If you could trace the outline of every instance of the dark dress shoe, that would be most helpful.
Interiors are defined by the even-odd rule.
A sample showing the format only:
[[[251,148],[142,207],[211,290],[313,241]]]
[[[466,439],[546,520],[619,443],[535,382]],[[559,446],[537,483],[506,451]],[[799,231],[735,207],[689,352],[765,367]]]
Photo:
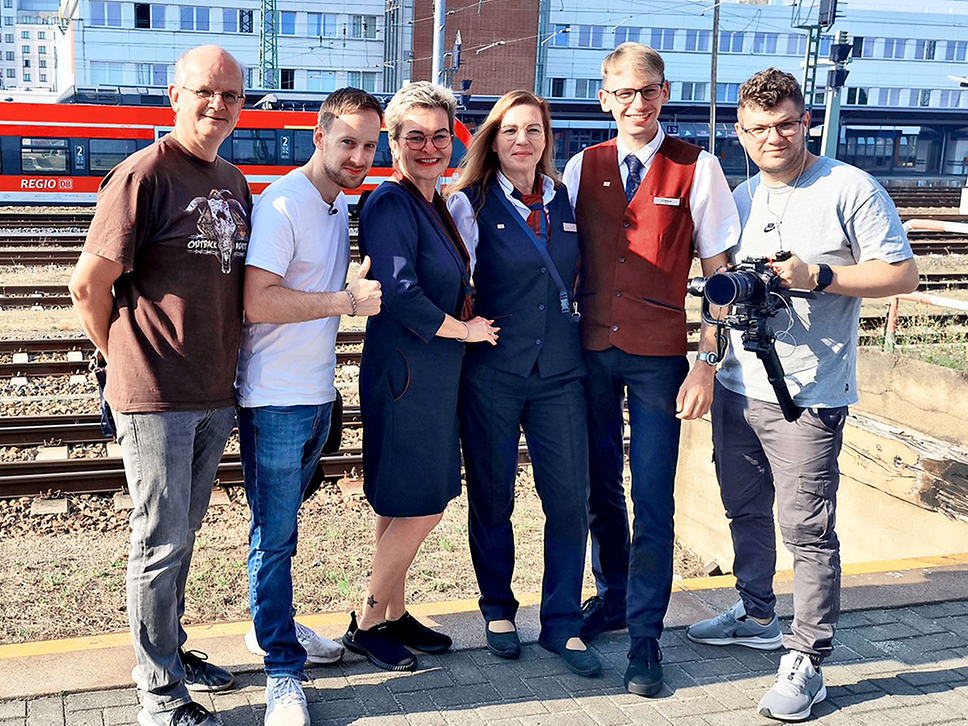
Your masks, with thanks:
[[[521,646],[518,634],[516,630],[504,633],[494,632],[485,624],[485,629],[487,648],[491,653],[499,657],[507,659],[516,659],[520,656],[521,650]]]
[[[633,646],[629,654],[629,664],[624,680],[627,690],[631,693],[646,697],[655,696],[663,687],[663,675],[661,663],[662,655],[656,638],[643,638]]]
[[[342,639],[343,645],[350,651],[364,656],[372,663],[378,667],[389,671],[411,671],[416,668],[417,660],[390,632],[389,624],[385,622],[366,630],[359,629],[354,612],[351,616],[351,622],[348,630]]]
[[[585,601],[582,606],[582,625],[580,631],[580,637],[586,644],[604,632],[624,629],[626,625],[626,615],[624,609],[620,612],[615,612],[608,605],[604,599],[598,596],[593,596]]]
[[[539,635],[538,643],[544,648],[559,655],[568,669],[577,675],[585,677],[593,677],[601,673],[602,667],[598,656],[589,648],[582,650],[567,649],[565,645],[568,639],[564,639],[559,642],[553,642]]]
[[[441,653],[452,646],[452,639],[447,635],[434,630],[424,625],[406,611],[402,617],[394,621],[387,621],[388,630],[400,643],[416,650],[427,653]]]

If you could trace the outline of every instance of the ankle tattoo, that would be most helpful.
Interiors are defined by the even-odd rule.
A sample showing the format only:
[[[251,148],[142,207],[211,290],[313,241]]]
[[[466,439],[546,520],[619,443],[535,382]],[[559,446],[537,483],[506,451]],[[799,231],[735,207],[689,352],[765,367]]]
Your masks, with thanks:
[[[368,605],[372,610],[378,602],[373,598],[372,594],[368,597],[367,602]]]

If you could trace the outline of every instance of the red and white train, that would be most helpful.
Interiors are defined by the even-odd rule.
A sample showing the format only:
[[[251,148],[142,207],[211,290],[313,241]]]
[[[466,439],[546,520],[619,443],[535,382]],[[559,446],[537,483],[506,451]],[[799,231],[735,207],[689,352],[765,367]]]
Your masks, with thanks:
[[[128,155],[148,145],[172,129],[173,112],[169,107],[104,105],[1,103],[0,108],[0,204],[91,205],[95,203],[97,190],[102,177]],[[274,180],[307,161],[313,152],[312,134],[317,115],[310,111],[244,109],[234,132],[220,147],[220,155],[238,166],[246,176],[254,195],[258,195]],[[392,162],[385,129],[381,136],[373,167],[362,188],[347,192],[347,201],[351,207],[392,173]],[[470,140],[470,132],[458,121],[455,131],[454,151],[448,175],[453,176]]]

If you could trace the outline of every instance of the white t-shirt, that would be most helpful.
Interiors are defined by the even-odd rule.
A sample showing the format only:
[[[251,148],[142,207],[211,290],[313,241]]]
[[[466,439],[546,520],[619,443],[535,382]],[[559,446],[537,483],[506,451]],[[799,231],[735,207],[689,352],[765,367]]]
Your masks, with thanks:
[[[694,226],[693,239],[700,257],[706,259],[725,251],[737,243],[740,232],[740,223],[736,207],[726,179],[717,158],[703,149],[696,162],[690,194],[689,205]],[[654,157],[666,136],[660,125],[655,136],[637,152],[633,152],[618,137],[617,142],[617,158],[623,189],[628,177],[628,166],[623,162],[627,156],[634,153],[643,164],[640,180],[645,181]],[[563,176],[563,182],[567,187],[572,208],[576,208],[579,191],[584,150],[568,161]]]
[[[297,168],[270,185],[257,200],[252,213],[253,226],[245,264],[282,276],[283,287],[304,292],[337,292],[345,286],[350,254],[347,207],[344,195],[340,193],[331,205],[327,204],[307,177]],[[236,382],[239,404],[245,407],[302,405],[319,405],[335,400],[334,378],[336,361],[335,346],[340,317],[334,316],[310,321],[281,324],[244,322]]]

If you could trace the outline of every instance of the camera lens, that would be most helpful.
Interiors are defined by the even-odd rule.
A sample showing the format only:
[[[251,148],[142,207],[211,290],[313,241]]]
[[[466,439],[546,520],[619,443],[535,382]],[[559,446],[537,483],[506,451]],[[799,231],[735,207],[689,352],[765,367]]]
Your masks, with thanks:
[[[719,306],[726,306],[748,301],[756,289],[757,284],[763,283],[755,273],[747,271],[728,271],[715,274],[709,278],[705,287],[705,296],[711,304]]]

